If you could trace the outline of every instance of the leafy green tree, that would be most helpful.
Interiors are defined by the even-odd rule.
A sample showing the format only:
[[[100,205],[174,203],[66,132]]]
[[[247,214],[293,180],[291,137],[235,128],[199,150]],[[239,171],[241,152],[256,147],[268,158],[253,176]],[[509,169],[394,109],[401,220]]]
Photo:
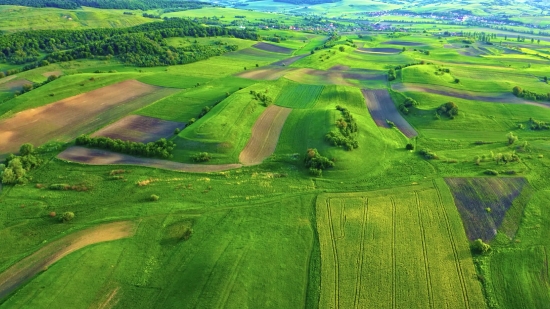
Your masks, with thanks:
[[[480,254],[487,254],[491,249],[490,245],[486,243],[484,243],[482,239],[476,239],[473,243],[471,247],[473,252]]]
[[[518,139],[518,137],[517,136],[512,133],[514,132],[509,132],[506,136],[508,141],[508,145],[511,145],[515,143]]]
[[[33,145],[29,143],[24,143],[20,148],[19,152],[21,156],[26,156],[32,154],[34,151],[34,147]]]
[[[69,222],[71,221],[75,218],[75,214],[72,212],[64,212],[60,219],[63,222]]]

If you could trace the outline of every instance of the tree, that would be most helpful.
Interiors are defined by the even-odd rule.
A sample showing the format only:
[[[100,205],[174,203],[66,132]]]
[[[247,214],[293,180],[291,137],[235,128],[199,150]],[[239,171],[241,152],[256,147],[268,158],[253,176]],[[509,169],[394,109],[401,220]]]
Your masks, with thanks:
[[[473,252],[480,254],[484,254],[488,253],[491,249],[490,245],[483,242],[484,241],[480,239],[476,239],[473,243],[471,247]]]
[[[60,219],[61,219],[62,222],[67,222],[71,221],[75,218],[75,214],[72,212],[64,212]]]
[[[32,154],[34,151],[34,147],[33,145],[29,143],[26,143],[21,146],[19,151],[21,156],[26,156]]]
[[[345,51],[345,47],[344,46],[340,46],[339,49],[340,52],[344,52]]]
[[[518,137],[517,136],[512,133],[514,132],[509,132],[506,136],[508,141],[508,145],[511,145],[515,143],[518,139]]]
[[[516,96],[521,96],[519,95],[523,92],[522,88],[518,87],[520,86],[515,86],[513,89],[513,94]]]

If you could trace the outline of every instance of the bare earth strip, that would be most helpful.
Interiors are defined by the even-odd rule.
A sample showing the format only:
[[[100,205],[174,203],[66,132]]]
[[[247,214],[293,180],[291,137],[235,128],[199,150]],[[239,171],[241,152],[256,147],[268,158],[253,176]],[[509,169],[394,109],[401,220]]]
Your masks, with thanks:
[[[463,99],[497,103],[520,104],[524,104],[542,107],[545,108],[550,108],[550,105],[542,103],[524,100],[515,96],[511,93],[484,93],[461,90],[443,86],[435,85],[426,86],[426,85],[410,83],[397,83],[392,85],[393,90],[401,92],[422,92],[453,97]]]
[[[132,236],[135,232],[134,223],[127,221],[105,224],[79,231],[52,242],[31,255],[23,259],[0,274],[0,299],[6,296],[27,281],[49,266],[72,252],[93,244],[120,239]]]
[[[397,109],[388,91],[384,89],[385,90],[361,90],[366,101],[367,106],[376,124],[381,127],[389,127],[386,120],[392,121],[403,134],[409,138],[413,137],[418,135],[414,128],[404,119]]]
[[[286,120],[292,109],[272,105],[267,108],[256,122],[252,128],[252,135],[246,146],[240,154],[239,161],[245,165],[255,165],[260,163],[274,152],[282,129]]]
[[[37,108],[23,111],[16,114],[10,118],[0,121],[0,153],[16,152],[22,143],[28,142],[39,145],[52,140],[67,142],[82,134],[92,131],[122,117],[130,112],[140,108],[173,93],[176,89],[163,88],[147,85],[134,80],[119,83],[75,96]]]
[[[57,157],[64,160],[91,165],[134,165],[150,167],[177,171],[203,173],[206,172],[218,172],[242,167],[241,164],[206,165],[196,164],[189,164],[150,158],[141,158],[123,154],[116,153],[104,150],[92,149],[77,146],[73,146],[60,153]]]
[[[142,142],[145,143],[155,141],[161,138],[166,138],[173,135],[175,129],[184,127],[184,123],[162,120],[157,118],[135,115],[130,115],[92,134],[93,137],[98,136],[108,137],[114,139],[120,139],[126,141]]]

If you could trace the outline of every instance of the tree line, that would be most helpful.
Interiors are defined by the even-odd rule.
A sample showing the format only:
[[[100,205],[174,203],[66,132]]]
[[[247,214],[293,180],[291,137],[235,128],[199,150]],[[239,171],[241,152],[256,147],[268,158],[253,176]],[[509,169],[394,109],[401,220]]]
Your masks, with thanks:
[[[252,40],[262,39],[257,33],[249,30],[234,29],[222,27],[206,27],[188,20],[177,18],[170,18],[158,23],[150,23],[132,27],[115,29],[51,30],[26,31],[0,36],[0,61],[5,61],[11,64],[26,64],[22,70],[32,69],[53,63],[100,56],[116,56],[126,63],[138,66],[158,66],[190,63],[238,49],[236,45],[215,46],[194,44],[186,47],[173,47],[167,45],[166,38],[175,37],[204,37],[227,36]],[[41,58],[43,54],[47,55]]]
[[[173,150],[176,144],[171,141],[167,141],[164,137],[154,142],[145,143],[139,142],[125,141],[118,139],[114,139],[107,137],[91,137],[87,135],[80,135],[75,141],[76,145],[109,150],[111,151],[133,155],[147,157],[159,157],[165,159],[171,158]]]

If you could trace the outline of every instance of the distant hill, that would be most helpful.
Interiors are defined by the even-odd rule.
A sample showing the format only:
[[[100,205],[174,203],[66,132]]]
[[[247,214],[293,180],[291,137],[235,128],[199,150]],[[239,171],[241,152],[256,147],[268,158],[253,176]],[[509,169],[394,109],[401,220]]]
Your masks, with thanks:
[[[187,9],[199,8],[208,3],[196,1],[176,0],[119,0],[115,1],[109,0],[0,0],[0,5],[17,5],[33,7],[51,7],[67,9],[75,9],[83,6],[107,9],[139,9],[144,10],[160,8],[189,8]]]
[[[306,4],[313,5],[327,3],[341,2],[341,0],[273,0],[276,2],[281,2],[293,4]]]

